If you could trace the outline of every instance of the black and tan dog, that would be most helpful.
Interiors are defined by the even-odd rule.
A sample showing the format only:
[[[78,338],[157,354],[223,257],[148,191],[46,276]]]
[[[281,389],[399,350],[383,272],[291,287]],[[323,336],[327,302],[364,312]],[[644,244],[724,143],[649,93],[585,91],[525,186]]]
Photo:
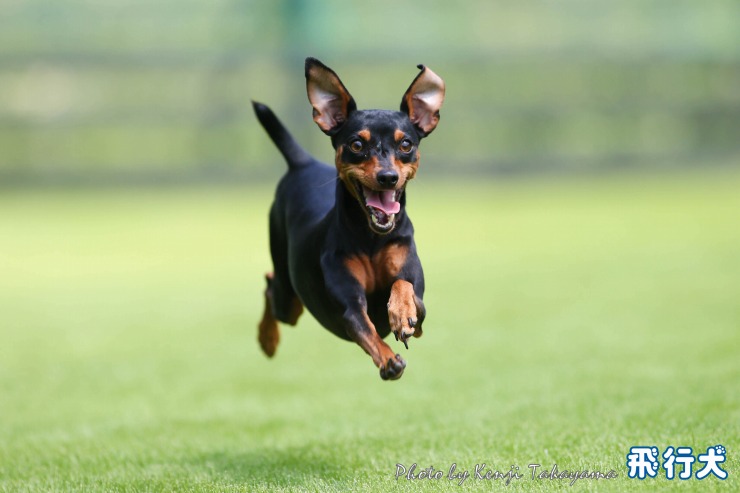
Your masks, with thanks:
[[[311,57],[305,63],[308,98],[313,108],[313,119],[330,138],[336,152],[335,167],[328,166],[316,160],[298,145],[267,106],[254,102],[257,117],[288,163],[288,171],[280,181],[270,213],[270,244],[274,273],[268,274],[264,314],[259,326],[259,342],[265,353],[272,357],[279,341],[278,321],[295,325],[305,306],[322,325],[339,337],[356,342],[371,356],[383,379],[398,379],[402,374],[407,363],[382,340],[391,332],[406,345],[410,336],[421,337],[425,309],[423,303],[424,279],[413,236],[413,227],[405,212],[406,186],[415,175],[419,165],[419,142],[436,128],[445,90],[443,79],[424,66],[403,96],[400,111],[374,110],[357,110],[355,102],[335,72]]]

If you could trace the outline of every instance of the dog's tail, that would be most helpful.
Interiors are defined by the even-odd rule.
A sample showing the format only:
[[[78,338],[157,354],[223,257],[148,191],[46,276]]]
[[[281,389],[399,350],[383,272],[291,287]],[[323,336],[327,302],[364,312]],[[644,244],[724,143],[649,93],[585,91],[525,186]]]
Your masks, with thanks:
[[[268,106],[254,101],[252,101],[253,107],[257,117],[271,139],[285,158],[289,167],[300,166],[309,163],[313,159],[309,153],[299,145],[288,131]]]

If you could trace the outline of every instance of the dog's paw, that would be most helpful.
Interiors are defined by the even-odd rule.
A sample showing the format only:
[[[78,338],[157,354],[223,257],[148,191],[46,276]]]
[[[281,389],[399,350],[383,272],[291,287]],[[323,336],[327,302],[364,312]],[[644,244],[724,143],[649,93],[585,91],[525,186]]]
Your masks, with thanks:
[[[387,307],[390,327],[397,341],[401,341],[408,350],[408,339],[416,335],[418,322],[417,310],[413,288],[411,284],[405,281],[396,281],[392,288],[390,298]],[[419,336],[421,333],[419,326]]]
[[[270,358],[274,356],[280,339],[280,334],[277,322],[271,317],[265,317],[260,323],[258,327],[258,339],[260,346],[265,354]]]
[[[423,334],[422,327],[420,323],[416,323],[418,324],[414,327],[415,330],[413,336],[416,338],[418,338],[422,336]]]
[[[419,337],[421,333],[416,327],[417,323],[417,318],[407,317],[409,318],[399,318],[397,322],[391,321],[391,325],[392,331],[397,341],[401,341],[408,350],[408,341],[412,336]],[[419,335],[416,335],[418,331]]]
[[[383,380],[394,380],[399,379],[402,375],[406,366],[405,360],[398,354],[393,357],[388,359],[386,363],[380,367],[380,375]]]

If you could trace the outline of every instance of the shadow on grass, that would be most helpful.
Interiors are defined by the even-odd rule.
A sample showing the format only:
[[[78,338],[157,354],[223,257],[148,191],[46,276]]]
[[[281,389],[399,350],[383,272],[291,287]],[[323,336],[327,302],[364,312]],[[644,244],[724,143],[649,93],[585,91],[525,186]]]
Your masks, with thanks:
[[[346,460],[340,447],[335,447],[325,442],[310,446],[272,449],[266,448],[249,452],[218,452],[202,455],[193,461],[220,483],[227,483],[247,485],[253,488],[262,487],[268,489],[278,487],[294,487],[331,483],[342,483],[351,482],[356,475],[351,461]]]

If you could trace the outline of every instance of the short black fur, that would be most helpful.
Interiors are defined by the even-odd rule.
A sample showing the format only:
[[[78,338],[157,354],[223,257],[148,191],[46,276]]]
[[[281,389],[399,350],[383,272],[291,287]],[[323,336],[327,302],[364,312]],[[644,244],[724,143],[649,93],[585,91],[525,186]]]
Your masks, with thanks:
[[[259,120],[288,163],[288,170],[279,183],[269,216],[270,247],[274,271],[268,278],[265,315],[260,326],[260,340],[267,355],[272,355],[278,342],[268,342],[277,337],[277,321],[296,324],[296,306],[304,305],[321,325],[342,339],[355,341],[372,357],[383,379],[397,379],[403,372],[407,363],[381,340],[392,331],[406,346],[408,337],[419,336],[426,313],[422,300],[425,289],[423,271],[416,249],[413,226],[406,213],[406,185],[380,180],[383,173],[394,173],[413,178],[418,161],[417,147],[423,135],[410,120],[408,112],[373,110],[358,111],[353,99],[334,72],[317,60],[309,58],[305,63],[309,97],[314,105],[314,119],[331,138],[332,145],[338,150],[335,166],[323,164],[311,156],[299,145],[267,106],[254,102],[254,110]],[[389,228],[388,223],[373,227],[372,212],[390,223],[390,231],[378,233],[378,228]],[[361,139],[364,147],[358,153],[350,149],[351,139]],[[412,144],[411,151],[402,152],[398,137],[402,132],[405,148]],[[337,98],[325,104],[327,91]],[[372,204],[385,210],[377,212]],[[388,212],[399,205],[397,213]],[[317,98],[311,90],[321,93]]]

